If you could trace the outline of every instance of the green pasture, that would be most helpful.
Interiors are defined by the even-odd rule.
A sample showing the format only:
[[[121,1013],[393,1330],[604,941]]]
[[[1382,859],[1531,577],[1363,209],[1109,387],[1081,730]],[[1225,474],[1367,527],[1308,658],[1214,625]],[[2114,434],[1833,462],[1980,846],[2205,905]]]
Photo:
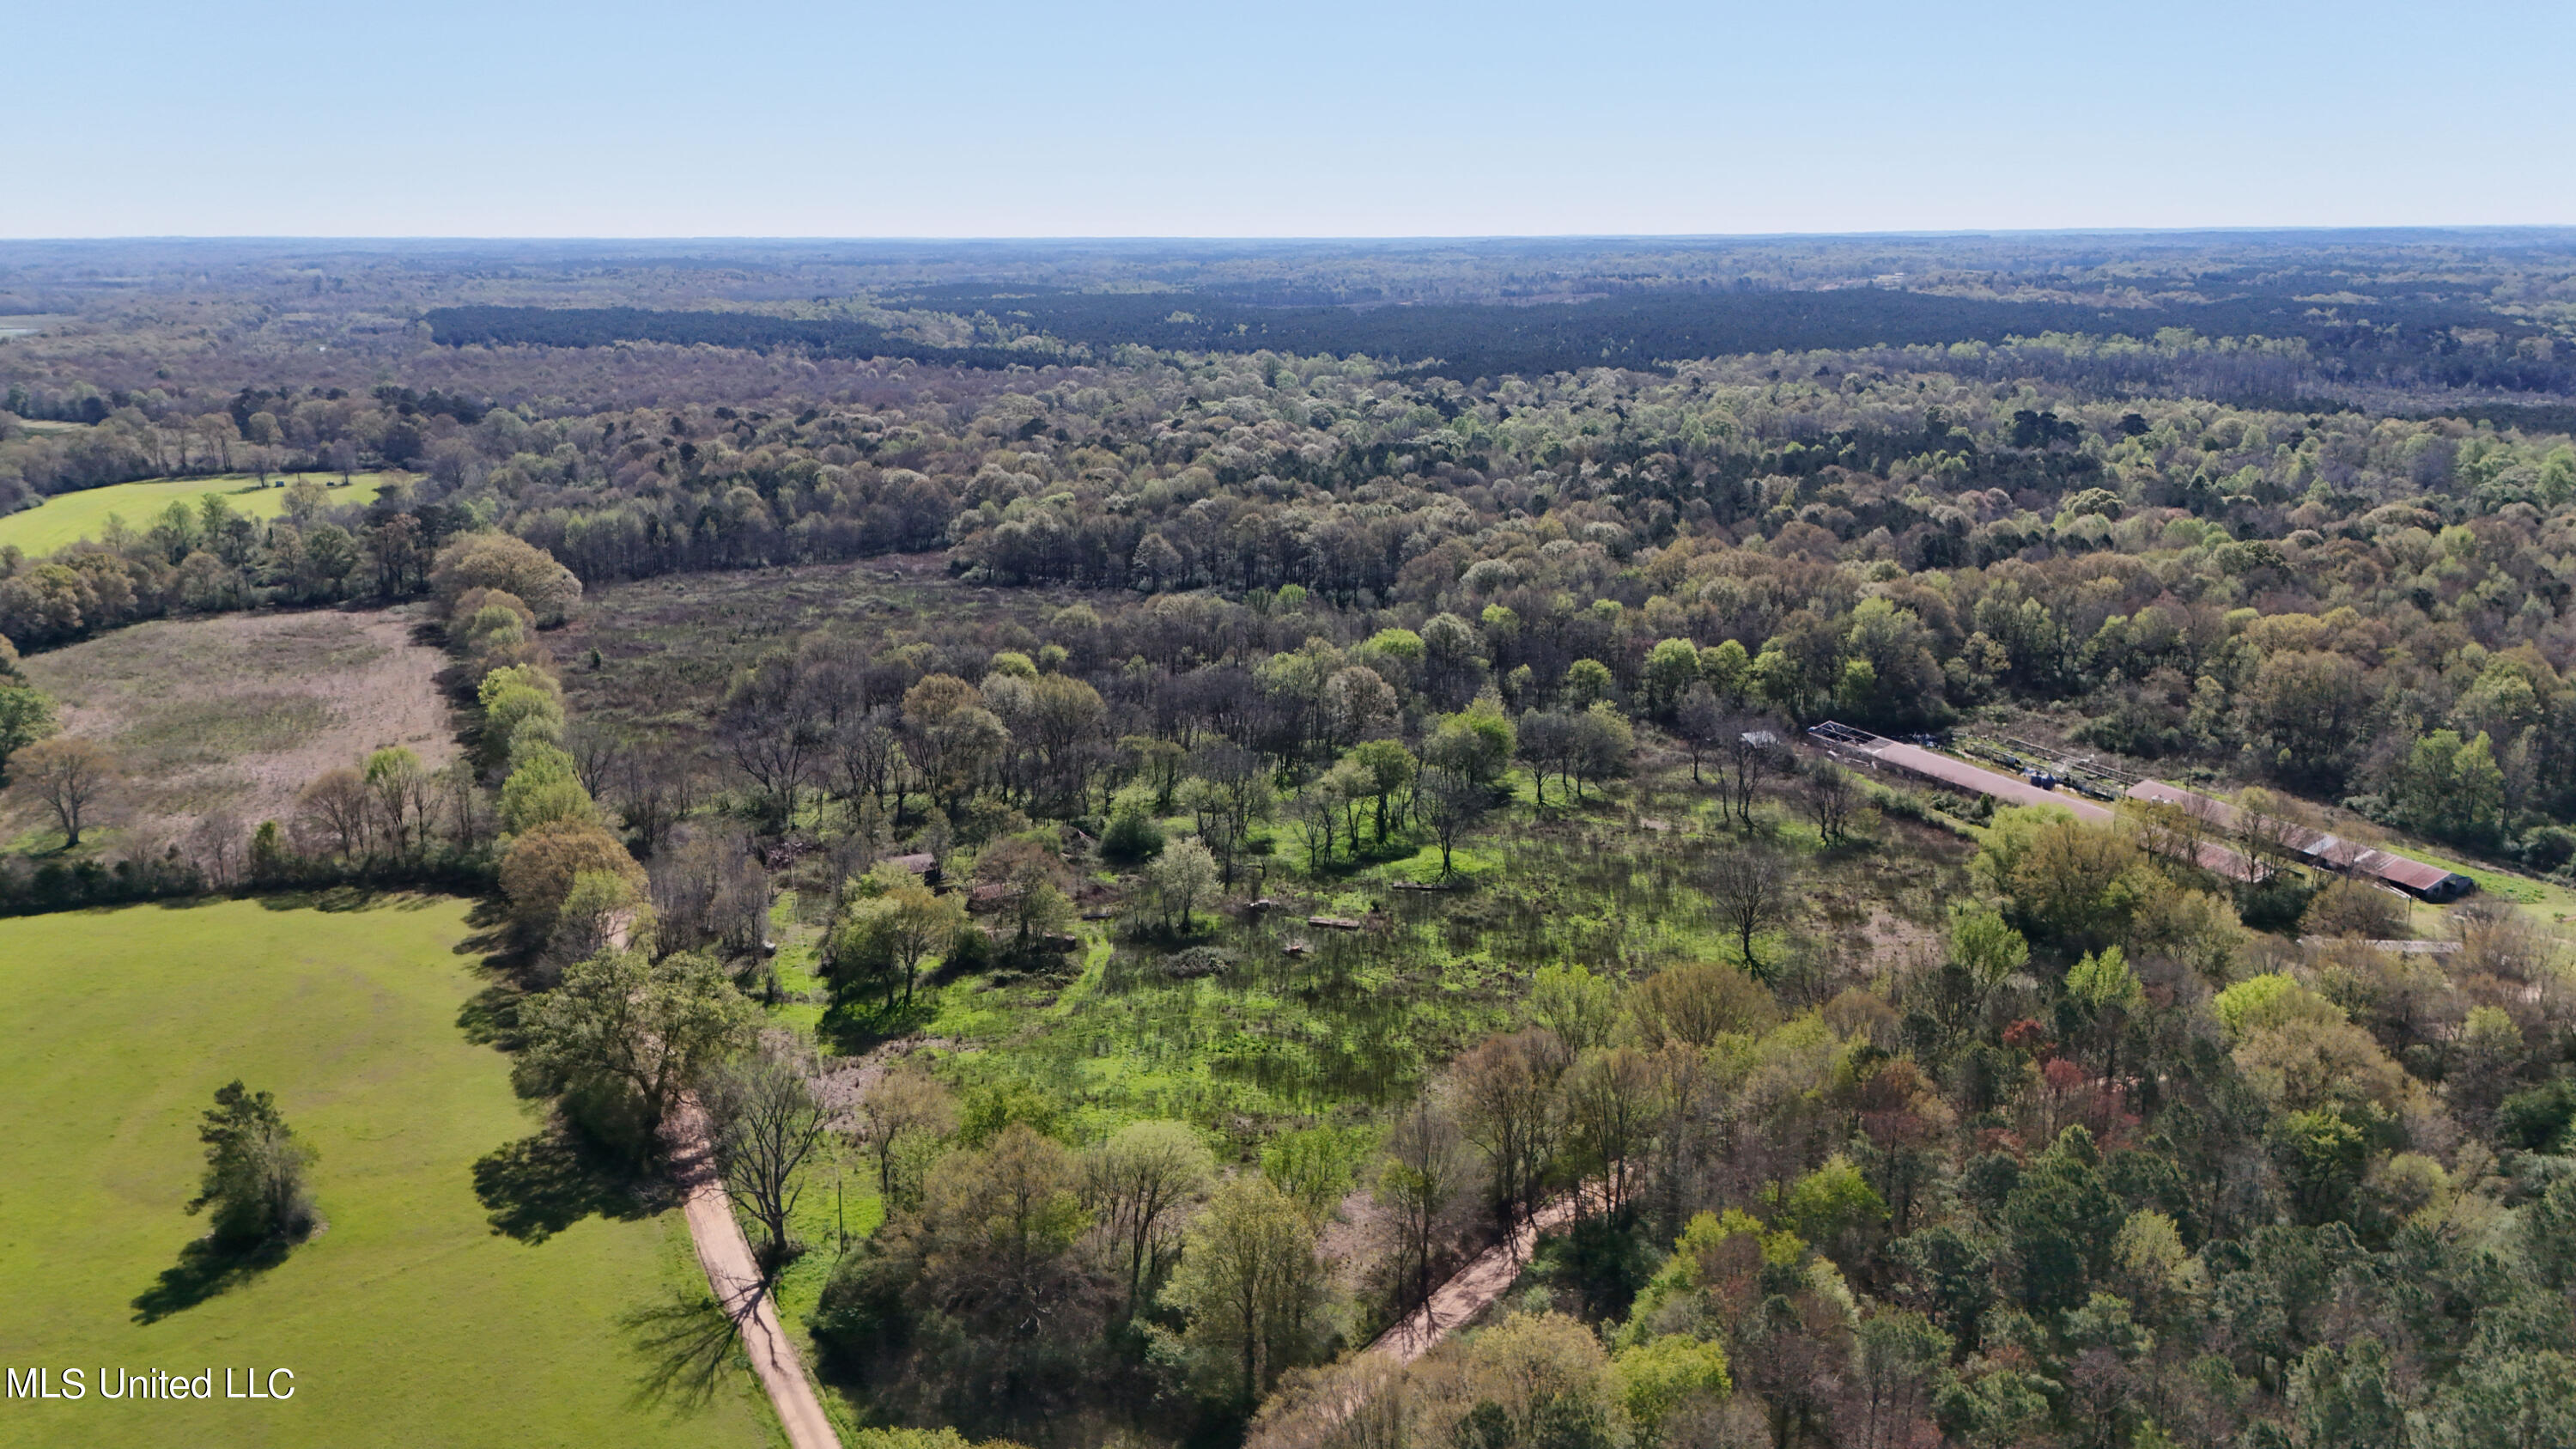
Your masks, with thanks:
[[[0,1362],[24,1368],[293,1369],[292,1401],[0,1402],[0,1445],[763,1445],[776,1433],[746,1376],[728,1365],[700,1404],[642,1397],[648,1311],[702,1284],[678,1214],[579,1217],[551,1234],[498,1235],[476,1190],[475,1162],[539,1126],[510,1088],[507,1058],[469,1038],[467,1007],[484,988],[463,901],[409,896],[317,907],[280,900],[127,908],[0,921],[0,1294]],[[195,1122],[217,1087],[235,1077],[275,1093],[286,1118],[320,1154],[311,1177],[327,1229],[271,1268],[237,1275],[210,1293],[169,1276],[204,1223],[183,1215],[201,1160]]]
[[[0,546],[16,546],[29,556],[48,554],[76,542],[99,537],[112,513],[137,531],[148,529],[173,501],[195,504],[206,493],[218,494],[236,511],[254,518],[275,518],[286,510],[286,483],[307,475],[326,483],[331,506],[371,503],[392,474],[360,473],[343,488],[338,473],[302,475],[273,474],[266,488],[252,475],[238,474],[132,482],[53,496],[33,508],[0,516]]]

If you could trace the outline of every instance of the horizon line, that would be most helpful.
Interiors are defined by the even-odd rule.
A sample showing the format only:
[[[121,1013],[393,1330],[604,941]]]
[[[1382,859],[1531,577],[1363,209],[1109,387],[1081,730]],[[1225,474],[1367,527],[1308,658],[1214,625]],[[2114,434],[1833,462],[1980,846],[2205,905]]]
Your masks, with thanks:
[[[376,234],[154,233],[0,237],[0,246],[27,245],[79,246],[124,243],[462,244],[531,243],[575,244],[768,245],[1375,244],[1450,244],[1516,242],[1632,242],[1707,243],[1890,239],[1931,240],[1960,238],[2221,237],[2516,233],[2576,235],[2576,222],[2341,224],[2220,224],[2161,227],[2127,226],[1896,228],[1835,231],[1687,232],[1515,232],[1294,234],[1216,233],[983,234],[573,234]]]

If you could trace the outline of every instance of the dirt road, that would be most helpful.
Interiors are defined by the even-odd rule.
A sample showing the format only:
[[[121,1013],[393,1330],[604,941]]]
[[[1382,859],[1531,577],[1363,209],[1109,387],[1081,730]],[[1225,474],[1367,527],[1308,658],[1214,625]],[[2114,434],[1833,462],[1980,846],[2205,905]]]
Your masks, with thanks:
[[[1404,1363],[1413,1361],[1441,1341],[1451,1331],[1469,1321],[1508,1290],[1530,1258],[1539,1234],[1572,1220],[1576,1199],[1569,1193],[1546,1204],[1507,1240],[1479,1255],[1437,1289],[1420,1309],[1381,1335],[1366,1351]]]
[[[840,1449],[840,1443],[761,1282],[752,1251],[735,1218],[722,1183],[716,1173],[704,1115],[694,1098],[685,1098],[670,1122],[676,1176],[686,1191],[685,1214],[696,1250],[717,1302],[738,1327],[745,1348],[794,1449]]]

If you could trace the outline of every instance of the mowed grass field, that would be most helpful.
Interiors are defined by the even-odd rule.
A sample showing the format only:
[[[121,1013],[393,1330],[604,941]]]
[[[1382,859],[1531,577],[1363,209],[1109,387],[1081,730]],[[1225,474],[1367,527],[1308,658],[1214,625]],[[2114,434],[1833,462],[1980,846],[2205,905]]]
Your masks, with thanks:
[[[195,504],[205,493],[217,494],[239,513],[256,518],[275,518],[285,511],[287,489],[281,483],[309,475],[327,484],[330,506],[371,503],[387,480],[401,474],[365,473],[353,475],[348,487],[339,486],[340,474],[303,475],[271,474],[271,486],[262,487],[255,476],[242,474],[132,482],[53,496],[34,508],[0,516],[0,546],[14,545],[30,556],[48,554],[81,540],[99,537],[110,514],[120,515],[127,525],[139,531],[148,529],[173,501]]]
[[[637,1401],[646,1360],[619,1319],[701,1281],[678,1213],[624,1221],[591,1216],[538,1243],[495,1235],[473,1187],[474,1161],[535,1128],[509,1084],[507,1059],[459,1029],[459,1010],[481,987],[462,900],[398,896],[344,911],[247,901],[0,919],[0,1313],[0,1362],[13,1368],[154,1369],[292,1368],[298,1392],[288,1403],[0,1400],[0,1445],[758,1446],[775,1432],[746,1375],[728,1370],[713,1397],[692,1411]],[[182,1213],[202,1165],[195,1124],[216,1088],[235,1077],[275,1093],[286,1119],[320,1154],[311,1177],[327,1229],[274,1268],[145,1324],[135,1304],[205,1226]]]

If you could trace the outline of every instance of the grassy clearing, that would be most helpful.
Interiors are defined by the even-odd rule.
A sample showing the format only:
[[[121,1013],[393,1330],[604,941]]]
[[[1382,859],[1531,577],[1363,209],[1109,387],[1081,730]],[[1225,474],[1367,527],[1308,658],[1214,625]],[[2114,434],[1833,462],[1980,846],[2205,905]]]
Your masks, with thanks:
[[[266,487],[254,475],[238,474],[132,482],[52,496],[33,508],[0,517],[0,546],[14,545],[30,556],[48,554],[83,540],[99,537],[113,514],[138,531],[147,529],[173,501],[193,505],[205,494],[219,495],[237,512],[261,520],[281,516],[286,508],[286,483],[307,475],[326,484],[331,507],[372,503],[388,479],[400,479],[401,474],[369,473],[353,474],[347,486],[341,486],[341,474],[272,474]]]
[[[412,640],[413,610],[231,615],[208,619],[152,621],[24,660],[28,675],[61,704],[66,730],[108,743],[124,757],[130,774],[124,812],[135,825],[171,826],[216,809],[232,809],[249,821],[282,815],[300,788],[321,771],[385,745],[407,745],[433,768],[456,753],[446,710],[434,682],[445,656]],[[0,798],[0,835],[19,835],[21,845],[47,846],[42,818],[30,801]]]
[[[1629,800],[1511,821],[1458,847],[1451,890],[1396,889],[1438,879],[1439,851],[1427,842],[1308,878],[1294,840],[1274,835],[1272,855],[1250,859],[1235,896],[1268,895],[1278,909],[1202,917],[1190,942],[1135,941],[1100,924],[1085,927],[1089,948],[1053,975],[986,974],[932,981],[910,1014],[834,1013],[820,1022],[825,1045],[846,1052],[907,1031],[953,1041],[941,1073],[962,1088],[1017,1082],[1062,1107],[1072,1138],[1091,1139],[1141,1116],[1187,1119],[1249,1148],[1279,1128],[1315,1120],[1362,1120],[1413,1095],[1447,1059],[1493,1030],[1512,1026],[1534,970],[1572,962],[1627,979],[1690,960],[1736,960],[1739,946],[1712,918],[1701,880],[1732,839],[1690,787],[1646,784]],[[1945,899],[1962,889],[1969,845],[1939,831],[1889,821],[1877,847],[1823,853],[1809,830],[1766,809],[1764,830],[1802,863],[1796,924],[1756,939],[1762,962],[1803,983],[1864,981],[1938,931]],[[1181,944],[1214,946],[1229,958],[1218,974],[1175,978],[1163,966]],[[1309,925],[1314,914],[1360,919],[1357,932]],[[1640,831],[1638,814],[1664,822],[1664,831]]]
[[[673,576],[601,587],[587,592],[580,616],[550,639],[557,656],[567,662],[564,681],[570,711],[575,717],[688,742],[708,738],[716,701],[734,673],[770,647],[792,647],[803,634],[816,631],[873,641],[906,617],[928,614],[973,623],[1018,646],[1031,615],[1093,596],[1072,589],[1001,589],[963,584],[946,577],[944,555],[888,556],[854,563]]]
[[[696,1267],[677,1213],[626,1222],[590,1217],[533,1246],[493,1233],[470,1172],[477,1158],[533,1130],[501,1056],[459,1030],[458,1007],[481,987],[468,940],[467,902],[410,896],[337,911],[249,901],[0,920],[0,1141],[12,1174],[0,1202],[0,1356],[12,1366],[163,1368],[291,1367],[299,1390],[291,1403],[12,1403],[0,1418],[0,1444],[761,1445],[768,1437],[764,1411],[736,1373],[694,1414],[631,1403],[643,1364],[618,1319],[693,1283]],[[200,1161],[194,1123],[216,1087],[235,1076],[276,1093],[286,1117],[320,1153],[313,1180],[328,1229],[273,1268],[144,1324],[135,1306],[204,1226],[182,1214]]]

